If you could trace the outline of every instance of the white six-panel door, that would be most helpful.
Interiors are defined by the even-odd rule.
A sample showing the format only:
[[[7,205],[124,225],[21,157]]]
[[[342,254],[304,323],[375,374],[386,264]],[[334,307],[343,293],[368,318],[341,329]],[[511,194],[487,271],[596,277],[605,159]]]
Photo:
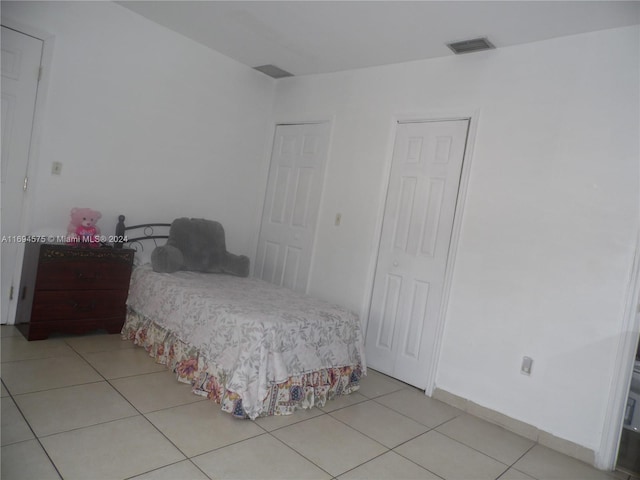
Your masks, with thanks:
[[[426,388],[429,367],[433,355],[459,184],[468,128],[468,120],[398,124],[386,204],[366,338],[367,363],[371,367],[420,388]]]
[[[256,259],[255,277],[302,292],[306,291],[311,263],[311,256],[322,189],[329,137],[329,123],[313,124],[278,125],[276,129]]]
[[[0,181],[1,199],[0,206],[1,228],[4,241],[1,246],[1,319],[0,323],[13,323],[13,318],[8,318],[12,299],[10,294],[16,266],[16,260],[19,250],[16,236],[21,235],[22,210],[31,139],[34,112],[43,44],[41,40],[2,26],[1,44],[2,102],[2,124]]]

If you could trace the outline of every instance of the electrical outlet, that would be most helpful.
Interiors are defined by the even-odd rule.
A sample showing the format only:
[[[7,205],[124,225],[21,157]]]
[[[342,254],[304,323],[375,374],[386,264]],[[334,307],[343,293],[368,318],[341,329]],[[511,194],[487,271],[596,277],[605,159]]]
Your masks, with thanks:
[[[52,163],[52,166],[51,173],[55,175],[60,175],[62,170],[62,163],[56,161]]]
[[[522,361],[521,369],[521,373],[525,375],[530,375],[532,369],[533,359],[529,357],[525,356]]]

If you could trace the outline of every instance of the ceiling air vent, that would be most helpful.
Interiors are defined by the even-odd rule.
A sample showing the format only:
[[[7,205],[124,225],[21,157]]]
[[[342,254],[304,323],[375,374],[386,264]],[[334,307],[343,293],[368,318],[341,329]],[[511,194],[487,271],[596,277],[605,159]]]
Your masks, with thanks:
[[[266,65],[255,67],[253,68],[275,79],[294,76],[292,74],[274,65],[268,64],[270,65]]]
[[[468,53],[491,49],[495,49],[495,46],[485,37],[451,43],[446,45],[456,54]]]

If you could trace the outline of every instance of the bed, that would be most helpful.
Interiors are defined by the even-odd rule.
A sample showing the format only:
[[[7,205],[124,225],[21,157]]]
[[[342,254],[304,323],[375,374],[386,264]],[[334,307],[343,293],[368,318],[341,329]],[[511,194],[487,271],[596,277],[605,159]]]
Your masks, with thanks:
[[[178,271],[171,273],[157,273],[147,261],[149,252],[168,236],[157,232],[159,228],[167,228],[170,224],[146,224],[127,227],[121,215],[115,237],[128,242],[115,244],[116,249],[125,246],[136,249],[140,264],[133,270],[127,303],[127,316],[122,332],[122,337],[146,349],[155,360],[171,369],[179,381],[191,384],[194,393],[208,397],[221,405],[221,409],[238,417],[254,419],[261,416],[292,414],[298,408],[321,407],[336,396],[350,394],[358,389],[360,379],[366,372],[363,338],[358,317],[346,309],[255,278],[213,273]],[[134,231],[143,231],[142,235],[134,235]]]

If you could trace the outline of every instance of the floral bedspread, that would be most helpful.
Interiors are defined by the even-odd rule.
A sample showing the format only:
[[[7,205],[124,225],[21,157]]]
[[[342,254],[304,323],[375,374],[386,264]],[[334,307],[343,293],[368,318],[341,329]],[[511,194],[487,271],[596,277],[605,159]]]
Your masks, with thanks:
[[[345,309],[254,278],[241,278],[228,275],[179,272],[168,274],[154,272],[148,264],[134,269],[127,304],[140,318],[152,319],[154,325],[172,333],[175,338],[195,349],[199,354],[201,363],[215,367],[219,378],[224,378],[224,388],[240,396],[245,414],[252,419],[264,414],[264,402],[276,385],[310,374],[348,367],[361,373],[365,372],[364,344],[359,319],[355,314]]]

